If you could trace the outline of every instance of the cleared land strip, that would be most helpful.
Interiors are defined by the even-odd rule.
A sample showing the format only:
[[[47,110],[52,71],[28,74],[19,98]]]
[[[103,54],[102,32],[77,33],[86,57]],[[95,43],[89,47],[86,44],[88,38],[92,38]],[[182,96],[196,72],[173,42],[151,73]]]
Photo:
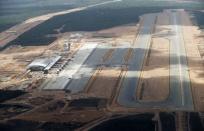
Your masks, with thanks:
[[[110,1],[102,2],[101,3],[90,5],[85,7],[81,7],[72,9],[59,12],[55,13],[52,13],[36,17],[29,19],[19,24],[12,27],[5,31],[0,33],[0,50],[4,49],[7,45],[10,42],[14,40],[19,36],[25,32],[29,30],[46,21],[54,17],[55,16],[62,15],[66,14],[81,11],[90,8],[98,6],[112,3],[116,2],[120,2],[120,0],[114,0]]]

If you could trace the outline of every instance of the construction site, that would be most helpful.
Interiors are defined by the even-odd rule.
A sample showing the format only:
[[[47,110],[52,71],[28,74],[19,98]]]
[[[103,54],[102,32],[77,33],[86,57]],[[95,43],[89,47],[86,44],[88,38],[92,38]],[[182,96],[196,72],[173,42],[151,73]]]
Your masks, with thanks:
[[[51,14],[46,19],[33,21],[19,35],[13,32],[14,28],[11,28],[4,32],[0,33],[0,44],[2,48],[0,55],[0,102],[0,130],[63,130],[120,130],[125,129],[125,126],[131,126],[131,129],[147,131],[202,131],[204,128],[204,106],[204,67],[203,65],[204,47],[203,43],[204,39],[203,31],[196,23],[190,10],[180,9],[165,9],[159,12],[142,14],[137,22],[94,31],[79,31],[61,32],[66,27],[62,25],[54,31],[58,34],[49,34],[48,38],[57,37],[51,43],[39,46],[23,46],[16,43],[21,41],[21,34],[26,35],[26,31],[30,30],[51,18]],[[21,30],[25,25],[25,23],[15,26],[16,30]],[[118,124],[117,128],[112,125]]]

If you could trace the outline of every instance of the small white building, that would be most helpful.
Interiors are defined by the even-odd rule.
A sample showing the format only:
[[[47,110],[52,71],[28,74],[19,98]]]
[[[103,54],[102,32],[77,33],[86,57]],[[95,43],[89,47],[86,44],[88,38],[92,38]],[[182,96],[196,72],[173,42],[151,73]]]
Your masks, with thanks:
[[[60,60],[61,56],[52,56],[54,57],[44,58],[36,59],[30,63],[27,67],[27,69],[30,69],[32,71],[46,71],[50,69],[56,62]]]

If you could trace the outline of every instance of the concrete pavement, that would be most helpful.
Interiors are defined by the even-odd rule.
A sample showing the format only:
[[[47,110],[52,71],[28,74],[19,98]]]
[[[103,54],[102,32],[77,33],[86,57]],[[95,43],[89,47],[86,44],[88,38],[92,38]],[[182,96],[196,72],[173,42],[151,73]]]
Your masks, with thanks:
[[[101,45],[94,46],[94,49],[85,52],[76,56],[74,61],[79,64],[70,64],[67,69],[68,69],[68,73],[65,74],[58,83],[63,85],[63,88],[57,87],[57,85],[52,83],[49,87],[55,89],[55,87],[59,89],[69,90],[71,93],[75,93],[82,92],[85,88],[88,82],[98,67],[102,67],[121,68],[124,66],[126,66],[128,70],[121,86],[122,86],[118,96],[117,101],[120,105],[131,108],[157,108],[177,110],[186,110],[190,111],[194,110],[193,102],[192,98],[190,82],[186,55],[185,48],[185,44],[183,39],[182,28],[181,24],[179,20],[179,15],[178,11],[171,11],[169,15],[170,17],[170,26],[172,34],[167,36],[170,41],[170,82],[169,97],[165,101],[157,102],[142,102],[138,100],[136,96],[139,80],[140,79],[144,61],[147,53],[149,49],[152,36],[152,32],[155,24],[157,14],[150,14],[142,16],[144,22],[136,39],[135,43],[132,45],[128,44],[121,46],[113,47],[109,46]],[[133,49],[133,54],[127,62],[123,57],[128,53],[129,49]],[[105,55],[110,49],[113,49],[111,56],[105,61],[102,60]],[[64,80],[67,83],[63,84]],[[72,70],[74,66],[76,69]]]
[[[151,35],[152,29],[154,25],[155,15],[144,17],[144,23],[143,27],[140,32],[136,41],[134,49],[134,54],[133,58],[129,61],[128,66],[128,70],[126,78],[124,80],[118,99],[118,103],[126,107],[137,108],[159,108],[177,110],[194,110],[191,91],[190,82],[188,71],[187,61],[186,56],[185,47],[183,39],[181,26],[178,19],[177,12],[171,12],[174,14],[169,16],[172,18],[170,22],[171,26],[171,30],[176,34],[169,37],[170,41],[170,78],[170,87],[169,96],[167,100],[159,102],[141,102],[136,99],[137,89],[138,84],[143,64],[145,55],[149,49],[149,44],[151,39]]]
[[[74,60],[69,62],[68,64],[62,72],[56,77],[51,79],[51,81],[43,88],[46,90],[61,90],[65,89],[68,84],[69,84],[70,80],[74,78],[74,76],[76,73],[83,65],[86,60],[90,55],[96,47],[98,45],[93,43],[91,44],[86,44],[82,47],[79,50],[74,57]]]

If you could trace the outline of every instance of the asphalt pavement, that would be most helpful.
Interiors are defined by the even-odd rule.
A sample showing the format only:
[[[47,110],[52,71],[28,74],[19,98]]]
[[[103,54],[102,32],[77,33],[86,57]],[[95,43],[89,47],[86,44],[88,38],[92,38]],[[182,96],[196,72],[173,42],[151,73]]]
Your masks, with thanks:
[[[147,52],[149,51],[152,34],[156,19],[157,14],[149,14],[143,16],[143,23],[138,35],[133,45],[129,44],[122,44],[122,46],[113,47],[106,45],[99,45],[95,44],[87,45],[79,51],[72,62],[68,66],[59,78],[52,83],[46,87],[50,89],[61,89],[68,90],[72,93],[82,92],[86,86],[86,85],[98,67],[115,68],[126,66],[128,70],[121,86],[122,86],[117,99],[118,103],[123,106],[133,108],[157,108],[177,110],[184,110],[193,111],[194,109],[189,75],[187,59],[186,57],[185,44],[183,39],[182,28],[179,18],[179,11],[171,11],[169,14],[170,18],[170,22],[171,34],[166,36],[170,41],[170,83],[169,96],[166,100],[158,102],[149,101],[147,102],[142,102],[138,100],[136,96],[143,65]],[[124,56],[128,53],[129,49],[133,49],[133,54],[131,58],[126,62]],[[111,55],[106,61],[103,61],[103,58],[110,49],[114,49]]]
[[[170,23],[171,30],[174,32],[174,36],[169,35],[170,43],[170,86],[169,97],[165,101],[157,102],[144,102],[138,101],[136,97],[139,80],[141,74],[142,66],[144,61],[145,55],[149,49],[149,46],[152,34],[152,30],[154,25],[155,17],[157,16],[153,15],[144,17],[144,22],[143,26],[140,31],[135,44],[134,50],[134,54],[133,58],[129,61],[128,66],[128,71],[123,83],[121,90],[118,97],[118,103],[123,106],[133,108],[159,108],[177,110],[188,110],[192,111],[194,109],[191,91],[189,74],[185,49],[185,44],[183,38],[182,32],[182,28],[181,24],[179,20],[178,12],[173,12],[169,14],[171,18]]]

